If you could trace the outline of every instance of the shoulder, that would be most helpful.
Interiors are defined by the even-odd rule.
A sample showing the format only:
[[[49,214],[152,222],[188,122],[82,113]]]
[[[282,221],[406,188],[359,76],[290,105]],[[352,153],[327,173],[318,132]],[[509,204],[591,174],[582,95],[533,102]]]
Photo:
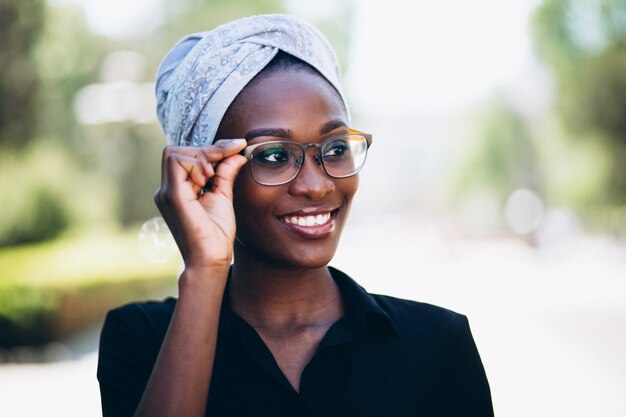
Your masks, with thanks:
[[[152,301],[128,304],[109,311],[107,315],[101,332],[98,355],[97,378],[100,384],[103,411],[105,415],[123,415],[131,415],[137,405],[151,373],[170,321],[176,302],[172,297],[161,301]]]
[[[377,304],[394,320],[406,325],[413,326],[419,325],[430,326],[455,326],[464,325],[467,321],[466,316],[445,308],[427,303],[377,294],[370,294]]]
[[[109,311],[106,316],[101,335],[100,344],[101,349],[117,345],[121,342],[127,343],[135,340],[137,343],[150,345],[154,344],[159,346],[166,332],[173,313],[176,302],[176,298],[168,298],[162,301],[150,301],[127,304]]]
[[[466,316],[448,309],[427,303],[398,298],[385,295],[371,294],[372,298],[381,309],[388,315],[395,327],[398,334],[402,337],[422,341],[426,340],[437,341],[447,344],[456,344],[470,336],[469,324]]]
[[[105,325],[114,322],[126,322],[124,323],[140,322],[157,326],[163,322],[169,323],[176,304],[176,299],[171,297],[160,301],[150,301],[130,303],[116,308],[109,311],[106,316]]]
[[[482,362],[472,336],[467,317],[456,312],[434,305],[387,296],[373,294],[371,298],[389,315],[397,330],[399,345],[403,346],[399,351],[404,353],[402,365],[409,369],[417,369],[420,374],[424,375],[430,387],[439,387],[434,390],[438,403],[451,407],[445,415],[464,416],[493,416],[490,389]]]
[[[152,301],[128,304],[111,310],[107,313],[100,337],[98,357],[98,378],[101,383],[123,380],[126,385],[135,387],[141,385],[140,379],[128,378],[129,369],[148,375],[159,351],[167,330],[176,302],[175,298],[169,298],[162,301]]]
[[[468,322],[466,316],[445,308],[426,303],[385,295],[373,294],[368,292],[350,277],[341,271],[331,267],[331,273],[347,298],[368,314],[384,317],[386,322],[391,322],[397,333],[402,334],[432,334],[447,335],[465,333],[468,328]]]

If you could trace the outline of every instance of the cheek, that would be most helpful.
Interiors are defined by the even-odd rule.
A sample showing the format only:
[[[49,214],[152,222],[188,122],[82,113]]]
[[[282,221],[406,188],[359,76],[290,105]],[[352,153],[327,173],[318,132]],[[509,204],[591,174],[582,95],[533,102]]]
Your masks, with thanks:
[[[249,229],[255,225],[264,224],[268,218],[272,217],[274,204],[278,199],[276,187],[269,187],[260,185],[253,180],[247,166],[245,166],[240,173],[235,182],[233,192],[233,204],[237,221],[237,225]]]
[[[255,211],[255,202],[259,202],[258,193],[256,189],[257,185],[251,177],[248,166],[246,164],[239,174],[235,182],[233,189],[233,205],[238,222]]]
[[[235,180],[233,187],[233,196],[234,202],[243,198],[249,191],[250,185],[248,181],[252,179],[249,168],[249,164],[247,162],[242,168]]]
[[[359,184],[359,178],[358,174],[351,177],[344,179],[342,185],[341,183],[341,188],[342,192],[347,200],[351,200],[357,192]]]

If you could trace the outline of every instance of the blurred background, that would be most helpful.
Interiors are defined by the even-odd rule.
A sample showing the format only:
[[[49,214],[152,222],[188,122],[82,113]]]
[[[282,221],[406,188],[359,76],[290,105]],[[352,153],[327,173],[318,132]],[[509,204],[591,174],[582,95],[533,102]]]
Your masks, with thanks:
[[[160,154],[165,141],[154,116],[153,77],[161,58],[184,34],[210,29],[235,18],[267,12],[288,12],[312,21],[327,35],[340,57],[355,128],[373,133],[375,138],[347,230],[333,264],[345,270],[369,290],[441,305],[468,315],[491,384],[495,411],[500,416],[626,416],[626,55],[626,0],[408,1],[307,0],[0,0],[0,414],[4,416],[101,416],[96,375],[98,333],[106,311],[127,301],[175,295],[181,261],[151,198],[159,182]]]

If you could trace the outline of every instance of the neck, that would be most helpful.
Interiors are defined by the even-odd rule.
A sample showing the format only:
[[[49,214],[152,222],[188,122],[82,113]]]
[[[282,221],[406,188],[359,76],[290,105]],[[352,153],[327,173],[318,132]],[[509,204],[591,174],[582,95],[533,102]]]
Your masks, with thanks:
[[[232,270],[230,289],[231,304],[233,311],[258,330],[281,333],[322,326],[327,327],[342,316],[343,310],[340,293],[327,267],[311,268],[297,268],[281,265],[272,264],[253,254],[236,244],[235,249],[235,260]]]

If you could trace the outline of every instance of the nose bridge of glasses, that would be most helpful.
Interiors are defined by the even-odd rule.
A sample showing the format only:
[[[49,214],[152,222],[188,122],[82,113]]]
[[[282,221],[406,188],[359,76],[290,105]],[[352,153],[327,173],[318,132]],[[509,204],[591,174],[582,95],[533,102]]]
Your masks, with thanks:
[[[318,165],[322,165],[321,150],[321,145],[317,143],[311,143],[302,145],[301,146],[304,152],[305,157],[307,153],[309,149],[309,148],[314,147],[312,148],[317,148],[314,153],[313,156],[314,159]]]

